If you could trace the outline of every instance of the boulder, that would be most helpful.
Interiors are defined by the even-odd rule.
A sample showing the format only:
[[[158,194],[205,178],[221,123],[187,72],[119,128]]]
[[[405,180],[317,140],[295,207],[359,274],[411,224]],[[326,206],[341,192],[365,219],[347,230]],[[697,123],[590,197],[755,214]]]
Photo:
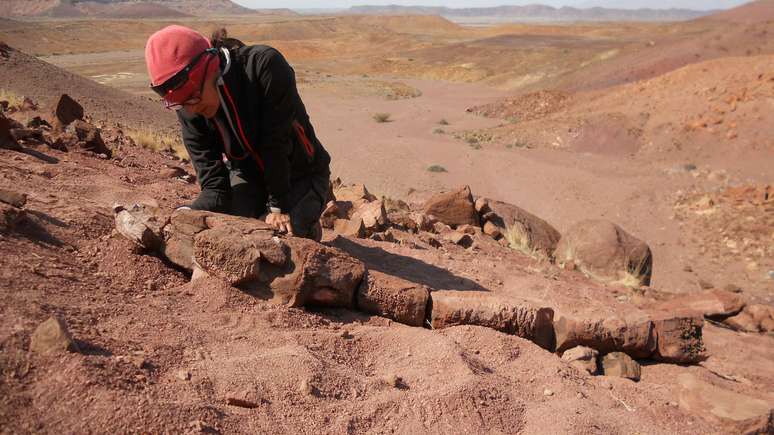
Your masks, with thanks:
[[[481,210],[487,210],[482,216],[487,234],[497,238],[501,235],[509,238],[509,243],[518,245],[513,247],[528,252],[536,252],[547,258],[552,258],[561,234],[552,226],[542,219],[517,206],[500,201],[487,200]]]
[[[31,337],[30,344],[30,351],[42,354],[48,354],[69,351],[78,351],[78,346],[72,338],[68,330],[66,323],[59,316],[52,316],[36,328]]]
[[[128,208],[117,204],[113,208],[115,215],[115,227],[119,233],[139,246],[147,249],[156,250],[160,248],[162,244],[162,228],[165,222],[156,215],[154,210],[147,206],[139,204],[135,204]]]
[[[8,190],[0,189],[0,202],[2,202],[13,206],[17,208],[23,208],[26,204],[27,198],[26,194]]]
[[[62,94],[54,105],[54,112],[53,114],[57,122],[57,126],[61,129],[67,126],[77,120],[83,120],[84,112],[83,107],[76,101],[66,94]]]
[[[598,359],[599,353],[597,350],[583,346],[579,346],[566,350],[562,355],[562,360],[566,362],[580,371],[593,375],[597,373],[598,369]]]
[[[468,224],[473,225],[479,225],[479,217],[476,211],[470,189],[467,185],[452,192],[440,193],[429,198],[424,204],[423,211],[426,215],[432,216],[439,221],[451,226],[456,226]]]
[[[348,219],[351,215],[353,206],[351,202],[347,201],[329,201],[326,206],[321,215],[320,221],[322,226],[326,228],[333,229],[334,225],[336,219]]]
[[[552,324],[554,311],[550,309],[525,300],[499,297],[487,292],[471,291],[436,291],[431,294],[431,327],[437,329],[459,325],[474,325],[488,327],[505,333],[512,334],[530,340],[547,349],[553,349],[554,345],[553,329]]]
[[[25,215],[25,211],[9,204],[4,203],[0,202],[0,232],[4,232],[11,231],[16,225],[19,222],[23,219]]]
[[[429,290],[426,286],[414,283],[394,276],[385,274],[381,272],[370,270],[359,287],[357,294],[357,307],[364,312],[386,317],[407,325],[420,327],[424,325],[429,298]]]
[[[631,235],[615,224],[604,220],[585,220],[576,224],[565,233],[558,242],[555,252],[556,262],[561,265],[572,261],[579,270],[596,279],[606,282],[624,282],[636,285],[650,285],[652,269],[652,252],[647,244]]]
[[[366,229],[362,218],[355,216],[351,219],[336,219],[334,222],[334,231],[341,235],[357,238],[364,238],[366,235]]]
[[[605,355],[602,360],[602,365],[604,376],[613,376],[626,378],[636,381],[640,381],[641,369],[640,365],[627,354],[620,352],[614,352]]]
[[[774,433],[774,413],[771,406],[765,401],[724,389],[701,380],[689,373],[683,373],[678,376],[677,380],[679,387],[679,407],[688,414],[697,415],[706,420],[720,426],[720,432],[727,433],[752,434],[769,434]]]

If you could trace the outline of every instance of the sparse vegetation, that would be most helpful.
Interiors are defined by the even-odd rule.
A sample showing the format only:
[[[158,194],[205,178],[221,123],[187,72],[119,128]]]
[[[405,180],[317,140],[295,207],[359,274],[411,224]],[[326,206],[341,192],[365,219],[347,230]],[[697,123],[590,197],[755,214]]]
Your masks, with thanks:
[[[505,144],[506,148],[511,149],[515,148],[526,149],[532,149],[533,147],[529,144],[526,142],[521,141],[517,141],[517,142]]]
[[[427,171],[436,173],[440,173],[449,172],[443,166],[437,165],[432,165],[427,168]]]
[[[377,113],[373,115],[373,119],[378,123],[383,123],[392,122],[391,115],[388,113]]]
[[[126,133],[136,144],[144,148],[156,151],[170,151],[181,158],[187,158],[187,153],[181,139],[175,136],[167,135],[158,132],[146,127],[138,129],[128,129]]]
[[[443,126],[449,125],[449,122],[444,118],[442,119],[437,123],[440,125],[445,125]]]
[[[444,134],[446,133],[444,129],[440,128],[437,128],[433,130],[434,135],[435,134]]]
[[[634,289],[640,288],[643,284],[643,277],[647,272],[647,265],[643,262],[638,262],[637,264],[633,264],[629,259],[626,260],[627,268],[626,272],[621,273],[618,281],[612,282],[615,284]]]
[[[544,255],[532,246],[531,240],[528,233],[522,224],[518,222],[514,222],[512,226],[507,226],[504,236],[510,248],[520,252],[527,256],[536,259],[545,259]]]
[[[21,107],[24,101],[24,97],[17,94],[4,88],[0,88],[0,101],[7,101],[10,107]]]
[[[471,148],[475,150],[479,150],[483,147],[482,146],[479,142],[475,141],[469,141],[468,143]]]

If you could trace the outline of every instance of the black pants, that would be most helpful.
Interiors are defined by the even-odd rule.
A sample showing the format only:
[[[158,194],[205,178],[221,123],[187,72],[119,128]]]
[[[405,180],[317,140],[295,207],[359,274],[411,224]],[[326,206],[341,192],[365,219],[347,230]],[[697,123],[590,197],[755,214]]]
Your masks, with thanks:
[[[291,181],[291,189],[287,200],[291,206],[289,214],[295,236],[315,239],[319,239],[320,234],[319,219],[326,204],[330,182],[330,174],[309,175]],[[230,182],[232,190],[232,215],[255,218],[261,217],[268,212],[266,205],[268,198],[268,194],[264,183],[254,180],[248,180],[238,169],[230,169]]]

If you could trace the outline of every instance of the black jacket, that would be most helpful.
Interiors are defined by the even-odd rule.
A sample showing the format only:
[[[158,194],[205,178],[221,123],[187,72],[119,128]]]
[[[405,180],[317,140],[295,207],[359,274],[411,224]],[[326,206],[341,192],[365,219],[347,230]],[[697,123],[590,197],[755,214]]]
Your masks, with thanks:
[[[294,72],[280,52],[268,46],[257,45],[231,49],[221,49],[219,53],[221,60],[221,77],[217,83],[222,105],[214,119],[208,120],[202,116],[189,114],[184,109],[177,112],[182,128],[182,139],[196,171],[201,191],[191,208],[228,213],[231,207],[231,192],[228,167],[222,158],[225,153],[232,168],[238,169],[250,183],[263,183],[269,195],[268,205],[288,212],[292,207],[287,196],[293,181],[310,175],[329,174],[330,156],[317,138],[297,89]]]

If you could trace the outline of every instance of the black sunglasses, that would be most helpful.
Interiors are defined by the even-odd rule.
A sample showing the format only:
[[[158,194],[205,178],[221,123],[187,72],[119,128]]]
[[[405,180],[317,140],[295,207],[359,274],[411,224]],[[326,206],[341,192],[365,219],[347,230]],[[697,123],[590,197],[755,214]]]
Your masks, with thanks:
[[[190,72],[204,55],[210,53],[217,53],[217,48],[210,48],[195,56],[191,62],[187,66],[159,85],[150,85],[151,89],[160,96],[163,97],[168,93],[177,89],[184,85],[188,80]]]

